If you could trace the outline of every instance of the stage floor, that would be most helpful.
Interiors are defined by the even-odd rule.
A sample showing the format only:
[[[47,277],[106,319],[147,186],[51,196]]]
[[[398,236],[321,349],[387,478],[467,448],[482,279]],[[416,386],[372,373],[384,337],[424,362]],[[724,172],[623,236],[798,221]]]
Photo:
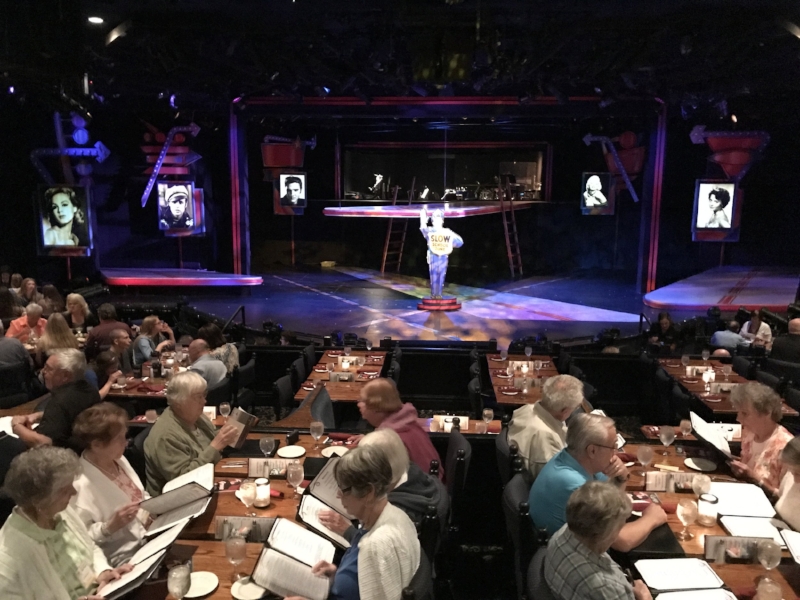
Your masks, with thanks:
[[[727,266],[709,270],[651,292],[644,297],[644,302],[647,306],[661,310],[705,310],[711,306],[717,306],[723,311],[735,311],[741,306],[751,309],[763,307],[776,312],[783,312],[795,299],[800,279],[800,270],[763,267],[747,267]]]
[[[101,268],[101,274],[105,283],[110,286],[187,287],[225,286],[229,287],[250,286],[257,286],[263,283],[262,277],[253,275],[242,275],[186,269],[136,269],[114,268]]]

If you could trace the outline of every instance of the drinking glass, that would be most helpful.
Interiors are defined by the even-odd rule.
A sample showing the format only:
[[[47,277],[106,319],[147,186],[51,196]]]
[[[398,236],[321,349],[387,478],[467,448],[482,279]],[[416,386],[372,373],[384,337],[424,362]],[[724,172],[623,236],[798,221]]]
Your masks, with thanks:
[[[240,578],[237,567],[243,562],[246,557],[246,543],[244,538],[238,535],[234,535],[225,540],[225,553],[228,560],[233,566],[232,581],[235,582]]]
[[[761,578],[758,584],[756,598],[759,600],[782,600],[783,596],[780,585],[767,576]]]
[[[774,542],[770,540],[759,541],[757,547],[757,556],[760,563],[768,572],[762,579],[766,579],[773,580],[769,576],[769,571],[773,569],[779,565],[781,560],[781,548]]]
[[[727,365],[723,365],[722,371],[725,376],[725,382],[729,381],[729,376],[731,375],[732,371],[732,365],[725,364]]]
[[[692,490],[699,498],[701,495],[709,492],[711,487],[711,480],[710,476],[703,474],[698,474],[693,477],[692,482]]]
[[[524,377],[528,372],[529,370],[529,367],[527,363],[523,363],[520,369]]]
[[[367,351],[371,351],[373,347],[373,344],[371,340],[367,339],[366,342],[366,347]]]
[[[147,423],[155,423],[158,417],[158,412],[154,409],[148,409],[145,413],[145,418]]]
[[[287,465],[287,472],[286,476],[288,484],[294,488],[294,498],[299,498],[300,496],[297,489],[304,479],[304,473],[303,466],[299,461],[295,461]]]
[[[191,573],[189,567],[185,563],[171,568],[168,573],[167,585],[168,591],[176,600],[182,600],[189,590],[191,585]]]
[[[118,377],[117,376],[116,382],[117,386],[121,388],[126,386],[127,382],[127,378],[123,375]]]
[[[318,440],[320,439],[324,432],[324,424],[320,421],[312,421],[310,424],[310,433],[315,442],[314,450],[319,448]]]
[[[509,377],[513,377],[514,373],[514,369],[510,366],[509,365],[506,369],[506,373]]]
[[[484,422],[488,425],[493,419],[494,417],[494,413],[493,409],[489,408],[483,410],[482,414],[482,418]]]
[[[335,367],[335,363],[333,362],[329,362],[327,363],[326,364],[326,368],[329,373],[331,373],[334,371]]]
[[[275,447],[275,439],[269,436],[265,436],[259,440],[259,447],[262,452],[267,459],[273,451]]]
[[[654,455],[654,451],[652,446],[643,444],[638,447],[637,454],[637,459],[641,464],[643,468],[638,474],[643,477],[646,475],[646,471],[647,467],[653,459]]]
[[[681,364],[682,364],[684,368],[689,366],[691,360],[689,354],[685,354],[681,356]]]
[[[536,373],[538,379],[540,375],[540,371],[544,363],[540,360],[534,360],[533,363],[534,369]]]
[[[704,362],[704,366],[708,367],[708,361],[710,356],[710,352],[708,349],[704,349],[701,354],[701,356]]]
[[[504,361],[507,359],[508,355],[508,351],[506,350],[501,350],[500,355],[501,359]]]
[[[675,429],[671,426],[666,425],[659,428],[659,438],[662,443],[665,447],[665,452],[664,450],[663,456],[668,456],[669,454],[667,448],[672,444],[675,439]]]
[[[231,407],[230,403],[226,402],[224,402],[219,405],[219,411],[222,416],[227,420],[227,419],[231,412]]]
[[[350,356],[352,351],[352,347],[348,346],[345,346],[344,349],[344,355],[346,356]]]
[[[697,503],[693,500],[683,499],[678,503],[677,510],[677,514],[678,518],[685,528],[676,536],[679,540],[683,541],[692,539],[695,536],[688,531],[688,526],[694,523],[697,519],[698,509]]]
[[[530,357],[532,354],[533,349],[529,346],[527,346],[524,348],[524,352],[526,356],[526,357],[530,358]]]
[[[246,516],[251,517],[255,517],[258,515],[254,512],[250,510],[255,501],[257,496],[257,488],[254,481],[246,481],[241,484],[239,492],[240,498],[247,508]]]
[[[691,434],[692,430],[692,422],[688,419],[682,419],[679,426],[682,437],[685,438]]]

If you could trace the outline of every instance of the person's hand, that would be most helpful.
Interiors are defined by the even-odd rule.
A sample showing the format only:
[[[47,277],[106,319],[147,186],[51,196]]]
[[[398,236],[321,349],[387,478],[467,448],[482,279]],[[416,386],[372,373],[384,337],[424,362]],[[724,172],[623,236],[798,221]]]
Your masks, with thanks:
[[[658,338],[657,336],[653,336],[648,339],[649,342],[654,344],[657,343],[658,343]]]
[[[226,424],[220,429],[215,437],[211,442],[210,445],[221,452],[225,447],[235,442],[239,436],[239,429],[230,424]]]
[[[363,439],[364,435],[359,434],[359,435],[350,436],[346,441],[346,444],[350,445],[354,445],[357,446],[359,442]]]
[[[732,460],[728,463],[735,477],[739,479],[755,479],[755,475],[747,464],[738,460]]]
[[[633,592],[635,600],[652,600],[652,596],[648,588],[645,583],[641,580],[637,580],[633,582]]]
[[[27,417],[27,415],[20,415],[12,417],[11,426],[12,430],[17,425],[26,425]]]
[[[340,514],[334,511],[328,510],[323,510],[318,514],[319,521],[326,527],[337,534],[342,535],[351,525],[350,521]]]
[[[337,569],[336,566],[326,561],[319,561],[312,569],[312,574],[319,577],[333,577]]]
[[[123,376],[124,375],[121,370],[116,370],[115,372],[110,375],[109,376],[109,381],[113,381],[111,382],[115,384],[118,378]]]
[[[126,504],[122,506],[114,512],[111,518],[106,522],[105,529],[109,534],[113,534],[120,529],[127,526],[135,519],[139,509],[139,502],[133,502],[135,503]]]
[[[667,514],[660,505],[651,502],[642,512],[642,518],[646,519],[653,522],[653,528],[657,527],[667,522]]]
[[[607,467],[603,472],[609,479],[617,479],[624,482],[629,478],[629,473],[624,464],[618,456],[613,456]]]
[[[117,569],[108,569],[99,574],[97,578],[98,586],[98,591],[102,590],[102,588],[110,582],[118,579],[122,576]]]

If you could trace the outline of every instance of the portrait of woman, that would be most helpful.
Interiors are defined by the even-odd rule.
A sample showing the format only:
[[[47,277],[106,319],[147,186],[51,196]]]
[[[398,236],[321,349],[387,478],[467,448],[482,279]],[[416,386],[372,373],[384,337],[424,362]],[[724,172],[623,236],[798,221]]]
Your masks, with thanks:
[[[731,229],[733,203],[732,201],[735,190],[734,184],[714,182],[699,183],[696,202],[697,210],[695,225],[699,229]]]
[[[65,246],[88,247],[89,243],[86,214],[81,204],[78,192],[75,188],[61,186],[49,188],[44,192],[43,219],[43,232],[44,246]]]
[[[179,229],[188,229],[194,227],[192,186],[188,184],[179,184],[175,185],[159,184],[159,226],[160,230]]]
[[[607,204],[607,200],[603,192],[603,186],[600,177],[597,175],[591,175],[587,180],[585,186],[585,191],[583,195],[584,203],[585,207],[604,206]]]

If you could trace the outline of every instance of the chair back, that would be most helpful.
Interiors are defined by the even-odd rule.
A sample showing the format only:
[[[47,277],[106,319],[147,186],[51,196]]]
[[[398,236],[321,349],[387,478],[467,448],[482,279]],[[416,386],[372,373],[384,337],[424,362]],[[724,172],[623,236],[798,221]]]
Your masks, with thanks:
[[[391,360],[395,362],[400,363],[402,358],[402,351],[400,347],[399,343],[397,343],[394,348],[392,352],[392,355]]]
[[[392,359],[390,369],[388,375],[394,380],[395,384],[399,386],[400,371],[401,369],[399,362]]]
[[[655,414],[657,422],[671,425],[675,425],[675,416],[670,413],[670,408],[672,389],[674,382],[663,368],[659,368],[655,374],[656,386],[656,401]]]
[[[307,345],[303,350],[304,362],[306,370],[306,373],[311,373],[317,361],[316,358],[316,351],[314,343]]]
[[[447,489],[452,499],[456,495],[463,489],[471,459],[472,451],[471,446],[466,438],[458,431],[450,431],[445,461],[445,468]]]
[[[335,429],[336,425],[332,403],[332,401],[326,389],[322,388],[316,396],[310,409],[311,417],[316,421],[321,421],[327,430]],[[308,402],[308,398],[301,403],[301,407]],[[309,396],[314,393],[311,391]]]
[[[784,399],[787,404],[792,408],[796,410],[800,411],[800,389],[787,387],[784,392]]]
[[[772,374],[762,370],[758,368],[756,375],[756,380],[761,383],[770,387],[775,390],[777,390],[779,386],[780,382],[780,378]]]
[[[292,386],[290,375],[286,375],[279,378],[274,382],[273,387],[274,396],[276,400],[276,415],[279,419],[283,411],[290,408],[293,403],[294,392]]]
[[[544,577],[544,566],[547,547],[541,547],[536,552],[530,562],[527,571],[527,592],[528,598],[539,600],[558,600],[550,589]]]
[[[582,381],[586,380],[585,379],[585,375],[582,369],[576,365],[571,361],[568,367],[568,374]]]
[[[298,389],[299,391],[300,386],[306,379],[307,373],[305,367],[305,359],[301,353],[301,356],[292,362],[289,370],[291,379],[292,388],[295,393]]]
[[[511,478],[511,455],[510,446],[508,438],[508,427],[504,425],[495,440],[495,452],[499,476],[500,474],[501,484],[505,487]]]
[[[438,547],[442,529],[436,504],[431,504],[426,507],[426,512],[418,526],[418,537],[421,547],[425,554],[435,556]]]
[[[689,419],[690,417],[689,413],[691,408],[691,396],[684,393],[680,386],[675,384],[672,389],[670,407],[670,413],[677,416],[678,420]]]
[[[420,551],[420,562],[417,570],[408,586],[402,590],[402,600],[434,600],[433,589],[433,576],[430,562],[424,551]]]
[[[475,376],[468,384],[468,395],[470,407],[471,417],[475,419],[481,419],[483,407],[483,402],[480,387],[480,380]]]
[[[569,374],[570,366],[572,362],[572,357],[566,352],[562,350],[561,352],[555,360],[555,365],[557,370],[559,374]]]
[[[800,364],[791,362],[772,359],[767,358],[761,361],[759,369],[768,372],[780,378],[783,377],[797,385],[800,385]]]
[[[256,380],[255,373],[255,355],[246,363],[238,368],[239,377],[238,382],[238,387],[240,391],[245,388],[252,388]]]
[[[6,409],[15,407],[30,400],[30,387],[31,371],[29,363],[25,362],[18,365],[8,365],[0,366],[0,409]]]
[[[231,387],[231,378],[226,376],[221,381],[214,385],[208,387],[206,397],[206,404],[210,406],[218,406],[223,402],[231,402],[232,398]]]
[[[732,359],[732,366],[735,373],[750,380],[755,379],[755,366],[746,356],[734,356]]]
[[[476,361],[471,364],[469,370],[470,379],[480,378],[480,366],[479,362]]]
[[[132,442],[125,452],[125,455],[132,467],[139,477],[142,482],[146,482],[146,473],[144,449],[144,444],[153,426],[152,424],[148,424],[138,433],[133,437]]]
[[[502,499],[502,506],[505,519],[508,537],[513,547],[515,579],[518,593],[518,598],[522,598],[525,588],[525,569],[534,549],[531,547],[534,541],[533,526],[529,513],[528,502],[530,486],[522,474],[517,474],[510,479],[503,492]]]

